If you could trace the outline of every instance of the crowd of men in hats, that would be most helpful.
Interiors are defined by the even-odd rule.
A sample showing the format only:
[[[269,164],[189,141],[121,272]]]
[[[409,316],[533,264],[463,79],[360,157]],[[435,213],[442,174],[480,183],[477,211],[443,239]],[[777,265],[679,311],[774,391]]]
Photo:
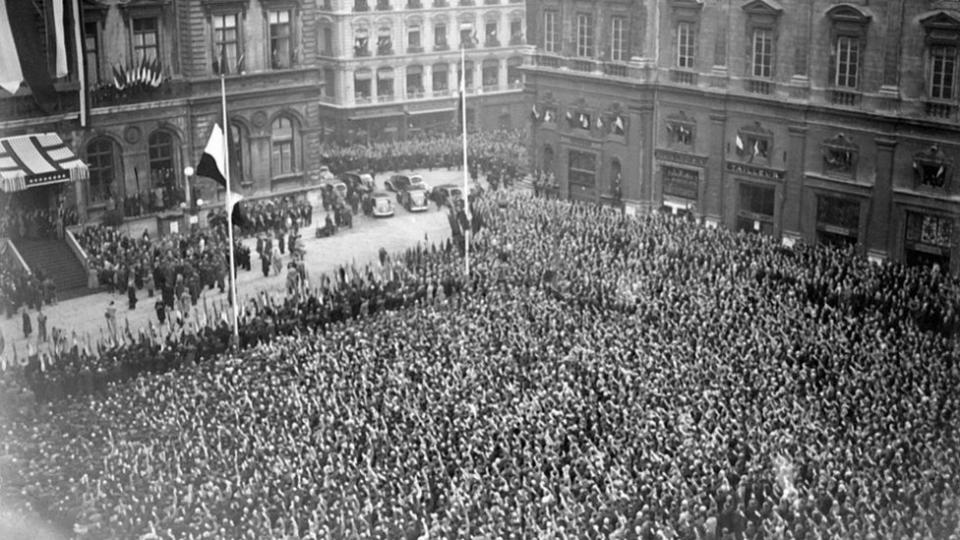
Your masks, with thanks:
[[[242,201],[238,203],[245,222],[235,229],[234,233],[244,237],[256,236],[269,233],[280,234],[288,234],[303,227],[312,225],[313,217],[313,208],[306,197],[284,196],[260,199],[253,201]],[[226,212],[221,207],[210,212],[208,220],[212,226],[226,225]]]
[[[79,538],[444,538],[791,539],[960,539],[960,361],[956,331],[960,309],[960,279],[939,269],[876,265],[837,248],[801,245],[786,249],[771,238],[710,228],[659,214],[635,218],[602,208],[512,194],[496,201],[479,200],[474,211],[486,224],[472,243],[472,274],[466,279],[461,256],[451,245],[414,249],[368,269],[343,269],[314,288],[281,301],[245,300],[239,352],[224,354],[230,327],[217,312],[213,323],[112,349],[78,364],[92,374],[75,374],[59,359],[33,372],[69,374],[72,393],[96,393],[93,399],[64,399],[0,421],[0,450],[20,464],[24,498],[42,511],[65,516]]]
[[[341,146],[330,144],[322,145],[320,151],[331,170],[337,172],[355,170],[376,174],[390,171],[462,167],[462,140],[459,135],[438,134],[416,138],[384,142],[374,142],[368,145],[353,145]],[[525,134],[519,130],[497,130],[472,133],[469,140],[468,163],[475,181],[482,173],[492,185],[507,185],[521,178],[527,165]]]
[[[138,291],[145,290],[149,299],[158,294],[157,308],[174,309],[179,305],[196,305],[203,289],[217,287],[223,292],[228,276],[228,241],[223,227],[203,230],[193,230],[188,233],[173,233],[160,238],[153,238],[146,231],[139,237],[133,236],[115,227],[93,224],[77,231],[74,236],[87,254],[91,267],[97,274],[99,282],[114,292],[127,295],[129,309],[135,309],[138,301]],[[236,267],[250,270],[250,250],[235,238]]]

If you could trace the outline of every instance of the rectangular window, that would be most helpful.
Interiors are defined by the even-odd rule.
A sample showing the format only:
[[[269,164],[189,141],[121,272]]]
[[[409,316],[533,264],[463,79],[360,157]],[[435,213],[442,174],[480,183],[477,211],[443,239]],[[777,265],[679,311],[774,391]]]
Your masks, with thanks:
[[[858,81],[858,73],[860,57],[860,53],[859,49],[860,45],[859,39],[852,37],[842,36],[837,38],[836,47],[836,70],[834,82],[836,87],[857,89]]]
[[[772,77],[773,54],[773,41],[772,32],[767,29],[755,29],[753,35],[753,50],[752,54],[753,64],[752,76],[760,78],[768,78]]]
[[[774,216],[775,207],[774,203],[775,193],[775,189],[766,187],[748,184],[740,184],[740,210],[759,215],[770,217]]]
[[[335,73],[334,69],[330,68],[324,68],[323,72],[324,76],[324,80],[323,95],[329,98],[334,98],[336,93],[335,84]]]
[[[100,81],[99,72],[99,54],[98,31],[98,22],[86,22],[84,25],[84,42],[87,84],[93,86],[97,85]]]
[[[953,228],[953,219],[912,212],[907,212],[906,239],[908,244],[919,244],[939,248],[948,249],[952,246]]]
[[[949,100],[954,98],[954,93],[956,74],[957,48],[952,46],[935,46],[930,49],[930,98],[937,99]]]
[[[238,28],[238,14],[225,14],[213,16],[214,42],[214,54],[215,62],[218,66],[223,58],[226,62],[226,66],[219,66],[221,72],[231,73],[235,72],[240,54]]]
[[[555,53],[558,52],[559,37],[557,23],[557,11],[544,11],[544,48],[545,52]]]
[[[447,47],[447,28],[445,23],[439,23],[434,25],[434,47]]]
[[[677,53],[676,67],[683,69],[692,69],[694,66],[694,41],[692,24],[684,22],[682,22],[677,25],[676,55]]]
[[[158,22],[158,18],[141,18],[133,20],[133,32],[134,60],[137,66],[142,62],[151,62],[159,57]]]
[[[498,27],[497,23],[492,21],[486,23],[485,27],[486,45],[499,45],[498,34]]]
[[[860,203],[856,200],[823,195],[817,196],[817,221],[818,227],[828,229],[841,228],[846,230],[855,232],[859,227]]]
[[[473,63],[468,60],[465,64],[465,71],[458,67],[458,80],[464,80],[464,86],[467,91],[473,90],[474,78],[474,70]]]
[[[593,17],[588,14],[578,14],[576,18],[576,55],[582,57],[588,57],[592,58],[594,55],[594,38]]]
[[[369,101],[371,94],[371,80],[369,72],[361,73],[359,72],[355,74],[354,88],[355,92],[355,99],[358,101]]]
[[[421,46],[421,34],[419,26],[413,26],[408,29],[407,38],[408,36],[407,45],[408,49],[419,49]]]
[[[571,184],[591,187],[595,185],[596,177],[596,155],[592,153],[573,150],[569,150],[568,182]]]
[[[626,19],[618,16],[611,19],[610,55],[610,61],[625,61],[626,39]]]
[[[432,86],[434,93],[444,93],[448,91],[449,87],[449,80],[447,68],[445,64],[438,64],[433,66],[432,75]]]
[[[510,28],[511,44],[521,44],[523,36],[522,27],[522,21],[517,19],[510,21]]]
[[[326,27],[323,30],[323,50],[325,56],[334,56],[333,47],[333,35],[332,28]]]
[[[292,32],[291,17],[290,11],[270,11],[268,15],[269,19],[270,42],[271,52],[271,64],[273,69],[280,69],[291,68],[293,61]]]

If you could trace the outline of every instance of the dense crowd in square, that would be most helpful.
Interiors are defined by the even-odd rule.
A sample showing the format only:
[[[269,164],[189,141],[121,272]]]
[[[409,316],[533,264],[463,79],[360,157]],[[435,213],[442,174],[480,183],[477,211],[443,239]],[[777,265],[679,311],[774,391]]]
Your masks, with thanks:
[[[283,298],[244,298],[238,352],[228,352],[230,329],[222,310],[214,309],[201,325],[140,334],[98,355],[79,344],[65,344],[65,354],[6,373],[45,403],[1,424],[0,452],[14,456],[24,475],[22,499],[75,525],[78,538],[467,538],[815,539],[960,538],[960,415],[959,279],[938,269],[872,263],[837,248],[802,245],[786,248],[767,236],[740,234],[662,215],[631,217],[613,210],[512,194],[477,201],[473,213],[485,223],[471,244],[473,270],[468,279],[455,241],[393,254],[365,268],[347,267]]]

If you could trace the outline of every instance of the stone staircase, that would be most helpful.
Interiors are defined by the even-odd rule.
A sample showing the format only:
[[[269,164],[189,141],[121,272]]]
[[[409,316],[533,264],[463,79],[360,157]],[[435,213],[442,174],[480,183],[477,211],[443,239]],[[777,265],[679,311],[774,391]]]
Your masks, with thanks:
[[[44,275],[52,278],[57,288],[57,296],[61,300],[82,296],[94,292],[87,288],[87,271],[64,240],[40,240],[20,239],[14,241],[16,248],[32,272],[42,271]]]

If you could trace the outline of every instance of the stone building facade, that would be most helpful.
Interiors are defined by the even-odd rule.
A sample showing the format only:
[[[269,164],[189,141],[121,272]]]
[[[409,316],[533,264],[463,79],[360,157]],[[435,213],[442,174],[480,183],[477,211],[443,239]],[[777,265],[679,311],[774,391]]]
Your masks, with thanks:
[[[875,259],[891,258],[912,263],[934,263],[960,270],[960,200],[957,54],[960,49],[960,4],[951,1],[719,0],[608,1],[530,0],[528,4],[529,36],[536,49],[527,71],[526,93],[532,106],[531,155],[535,166],[554,172],[564,197],[625,205],[630,212],[662,208],[690,212],[712,224],[795,240],[846,244]]]
[[[321,144],[364,134],[366,140],[407,136],[429,124],[450,126],[454,113],[460,25],[480,35],[479,44],[468,52],[475,83],[468,103],[479,127],[493,128],[524,107],[518,64],[524,45],[524,5],[520,3],[454,5],[438,0],[427,6],[407,0],[381,1],[372,6],[351,0],[81,0],[83,49],[89,111],[85,127],[80,124],[80,82],[74,54],[67,77],[56,81],[59,103],[53,115],[38,109],[25,85],[13,96],[0,89],[0,136],[56,131],[90,167],[90,178],[67,190],[68,204],[76,204],[84,220],[100,218],[110,205],[151,193],[165,187],[192,188],[194,197],[211,202],[224,196],[210,180],[185,178],[185,168],[197,163],[215,123],[221,123],[221,72],[225,81],[232,179],[246,195],[307,187],[318,180],[323,159]],[[47,2],[35,2],[37,30],[51,34],[53,25]],[[359,29],[368,29],[368,57],[356,52]],[[360,98],[354,81],[368,73],[368,95]],[[447,24],[446,49],[436,46],[440,42],[435,32],[442,20]],[[447,67],[446,85],[436,86],[438,65]],[[146,85],[132,82],[145,73],[160,75]],[[375,38],[381,29],[389,29],[389,37],[379,49]],[[389,73],[393,83],[389,92],[376,79]],[[420,49],[411,33],[420,24]],[[422,66],[420,84],[415,84],[415,66]]]

